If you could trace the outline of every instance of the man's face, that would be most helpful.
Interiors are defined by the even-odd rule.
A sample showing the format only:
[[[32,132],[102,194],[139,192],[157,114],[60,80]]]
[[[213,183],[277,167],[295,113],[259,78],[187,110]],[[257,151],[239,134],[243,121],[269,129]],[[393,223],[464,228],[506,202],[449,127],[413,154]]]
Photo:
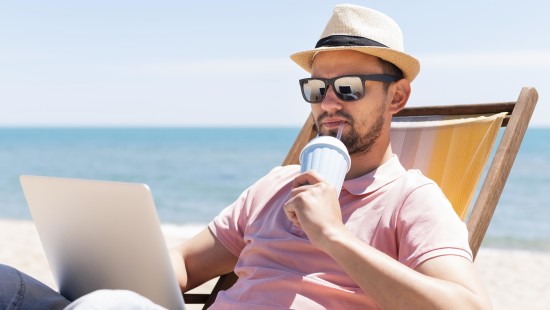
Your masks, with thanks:
[[[350,155],[367,153],[375,146],[380,135],[390,126],[386,126],[391,117],[387,108],[390,100],[381,82],[371,81],[365,81],[365,96],[360,100],[348,102],[339,99],[330,86],[322,103],[311,104],[312,112],[320,135],[329,135],[336,136],[340,124],[344,122],[343,133],[341,139],[348,149]],[[382,74],[383,70],[377,58],[361,53],[353,51],[337,51],[333,52],[324,52],[317,55],[313,61],[311,73],[312,77],[329,78],[345,75],[358,74]]]

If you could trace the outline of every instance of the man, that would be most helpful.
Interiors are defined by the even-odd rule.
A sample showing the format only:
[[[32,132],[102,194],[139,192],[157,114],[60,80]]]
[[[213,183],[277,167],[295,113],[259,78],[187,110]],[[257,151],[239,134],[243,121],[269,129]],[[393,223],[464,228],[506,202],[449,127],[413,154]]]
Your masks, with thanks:
[[[299,175],[298,166],[278,167],[244,192],[236,202],[221,212],[205,230],[189,241],[173,250],[172,257],[181,288],[185,291],[217,276],[234,270],[240,280],[229,290],[220,292],[213,309],[280,308],[307,309],[311,308],[466,309],[491,308],[487,294],[474,270],[465,228],[436,184],[416,171],[405,171],[390,148],[390,124],[392,116],[404,107],[411,93],[410,84],[419,71],[418,60],[404,53],[401,32],[397,24],[387,16],[373,10],[353,5],[341,5],[336,7],[315,49],[291,55],[294,61],[311,73],[312,78],[301,80],[302,94],[309,103],[320,135],[335,135],[340,125],[344,125],[342,140],[351,154],[351,168],[348,173],[340,197],[336,197],[336,190],[312,170]]]
[[[245,191],[238,200],[221,212],[204,231],[170,252],[181,290],[186,291],[218,276],[234,270],[240,278],[233,287],[219,294],[212,309],[259,309],[266,308],[307,309],[318,308],[341,309],[443,309],[485,309],[491,307],[489,299],[473,267],[466,229],[437,185],[416,171],[406,171],[392,152],[389,139],[391,117],[405,106],[411,92],[410,83],[419,71],[419,61],[404,52],[401,32],[397,24],[387,16],[373,10],[353,5],[339,5],[335,9],[315,49],[291,55],[294,61],[311,73],[311,78],[299,81],[304,99],[309,102],[320,135],[336,135],[337,130],[343,125],[342,139],[351,156],[351,165],[339,197],[335,189],[312,170],[301,174],[297,165],[276,168]],[[117,292],[106,291],[87,296],[71,306],[75,308],[109,300],[117,304]],[[138,296],[122,292],[126,301],[142,302]],[[151,302],[145,300],[142,305],[149,307]]]

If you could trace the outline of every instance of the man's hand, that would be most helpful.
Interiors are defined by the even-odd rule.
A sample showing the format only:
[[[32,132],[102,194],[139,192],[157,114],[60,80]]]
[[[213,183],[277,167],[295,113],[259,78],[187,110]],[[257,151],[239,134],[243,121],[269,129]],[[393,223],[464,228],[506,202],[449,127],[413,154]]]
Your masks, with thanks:
[[[326,235],[335,230],[344,229],[340,207],[336,193],[336,189],[331,185],[324,181],[320,175],[313,171],[307,171],[295,178],[289,199],[283,206],[285,213],[290,220],[304,231],[313,245],[320,247]]]

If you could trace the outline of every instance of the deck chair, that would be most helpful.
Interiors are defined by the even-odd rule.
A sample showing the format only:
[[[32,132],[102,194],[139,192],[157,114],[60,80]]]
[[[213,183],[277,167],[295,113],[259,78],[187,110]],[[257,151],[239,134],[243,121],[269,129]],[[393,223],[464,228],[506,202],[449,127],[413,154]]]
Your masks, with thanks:
[[[521,91],[516,102],[420,107],[408,107],[398,113],[392,120],[392,148],[406,168],[418,169],[438,183],[449,199],[460,218],[466,222],[469,233],[469,242],[475,259],[490,222],[520,146],[538,98],[537,90],[525,86]],[[317,134],[312,117],[308,117],[282,165],[297,164],[301,149]],[[185,302],[205,304],[204,309],[208,308],[214,301],[218,291],[230,288],[237,279],[234,272],[220,277],[211,294],[184,294]],[[482,185],[478,186],[480,179],[483,179]]]

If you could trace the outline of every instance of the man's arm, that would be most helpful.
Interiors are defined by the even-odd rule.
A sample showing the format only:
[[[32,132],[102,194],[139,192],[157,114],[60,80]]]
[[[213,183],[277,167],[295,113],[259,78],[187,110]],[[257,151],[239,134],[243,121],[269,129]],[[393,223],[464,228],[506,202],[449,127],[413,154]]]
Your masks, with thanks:
[[[441,256],[427,260],[414,271],[390,257],[366,244],[344,228],[342,231],[334,232],[320,240],[319,247],[333,258],[350,276],[361,288],[373,296],[383,309],[490,309],[490,302],[485,291],[478,278],[471,262],[463,257],[453,256]]]
[[[367,244],[355,236],[344,226],[335,190],[331,186],[324,182],[313,172],[307,172],[296,178],[295,185],[290,198],[284,207],[288,218],[303,229],[312,244],[330,255],[362,289],[374,298],[383,309],[490,309],[491,305],[487,294],[470,261],[464,258],[452,256],[441,256],[426,261],[413,270]]]
[[[207,227],[194,237],[177,247],[171,249],[170,254],[178,282],[182,291],[184,292],[196,287],[213,278],[233,271],[235,265],[237,261],[237,257],[224,247]]]

